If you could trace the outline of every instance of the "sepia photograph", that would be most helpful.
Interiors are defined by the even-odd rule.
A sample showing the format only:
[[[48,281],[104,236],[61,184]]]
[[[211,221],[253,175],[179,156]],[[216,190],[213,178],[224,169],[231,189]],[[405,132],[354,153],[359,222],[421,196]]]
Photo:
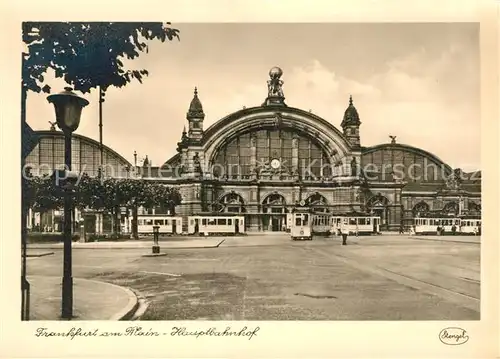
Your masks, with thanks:
[[[1,256],[3,324],[0,329],[0,357],[267,357],[494,358],[498,353],[494,338],[498,336],[498,187],[498,60],[498,13],[469,1],[444,1],[439,10],[431,3],[408,6],[389,1],[288,2],[198,1],[137,4],[137,11],[95,1],[71,6],[56,0],[24,6],[13,4],[6,7],[5,52],[2,117]]]
[[[23,320],[480,320],[481,179],[479,101],[479,25],[474,23],[346,24],[317,24],[81,23],[23,23],[23,58],[24,121],[23,207]]]

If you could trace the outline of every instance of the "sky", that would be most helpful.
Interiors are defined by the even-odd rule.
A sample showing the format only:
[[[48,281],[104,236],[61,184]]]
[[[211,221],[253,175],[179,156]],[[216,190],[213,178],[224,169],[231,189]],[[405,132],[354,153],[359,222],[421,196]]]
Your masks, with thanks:
[[[480,100],[479,25],[472,23],[376,23],[256,24],[248,23],[202,24],[177,23],[172,25],[180,30],[180,42],[149,42],[149,52],[126,64],[130,67],[149,70],[150,75],[142,83],[134,82],[120,89],[109,88],[103,108],[103,142],[133,163],[133,152],[137,151],[139,161],[147,155],[154,166],[161,165],[176,153],[176,144],[180,139],[183,126],[187,125],[186,114],[196,85],[206,115],[204,123],[205,129],[222,118],[244,107],[258,106],[266,99],[268,74],[270,67],[278,66],[283,69],[283,89],[287,105],[313,112],[339,128],[351,94],[361,120],[360,134],[362,147],[391,142],[389,135],[397,136],[397,142],[421,148],[434,154],[451,166],[466,171],[480,169]],[[55,119],[53,107],[46,101],[46,94],[29,93],[27,105],[27,121],[35,130],[47,130]],[[80,126],[76,133],[99,140],[97,91],[84,95],[91,103],[83,111]],[[56,92],[66,86],[63,81],[48,74],[46,81]]]

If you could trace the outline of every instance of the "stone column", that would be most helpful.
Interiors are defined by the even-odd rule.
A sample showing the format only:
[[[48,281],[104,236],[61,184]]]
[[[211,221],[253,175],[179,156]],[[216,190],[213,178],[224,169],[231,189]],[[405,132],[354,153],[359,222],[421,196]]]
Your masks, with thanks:
[[[294,134],[292,140],[292,173],[297,174],[298,174],[299,161],[298,154],[298,135],[296,134]]]
[[[188,153],[186,148],[183,148],[181,151],[181,166],[183,169],[181,176],[185,176],[189,171],[188,162]]]
[[[257,232],[261,230],[261,216],[258,214],[260,210],[259,208],[260,198],[259,193],[259,189],[258,185],[252,185],[249,189],[249,194],[248,201],[246,206],[246,210],[245,219],[247,222],[247,230],[250,232]]]
[[[245,219],[247,222],[247,231],[250,232],[258,232],[259,230],[260,220],[260,216],[256,213],[258,213],[258,206],[254,205],[248,205],[246,208],[247,212],[245,214]]]
[[[27,224],[26,228],[28,229],[32,229],[34,224],[33,222],[32,224],[33,212],[32,208],[29,208],[27,218],[25,218],[26,224]]]
[[[77,208],[75,206],[74,211],[74,219],[75,223],[79,223],[81,216],[81,211]]]
[[[55,232],[55,212],[53,209],[51,212],[51,232]]]
[[[202,179],[206,172],[212,173],[208,167],[209,163],[206,162],[205,155],[203,151],[199,151],[198,155],[201,169],[201,171]]]
[[[251,155],[250,160],[250,164],[252,176],[254,176],[257,174],[255,173],[256,167],[256,161],[257,163],[256,154],[256,138],[254,134],[251,135],[250,143],[250,147],[251,151],[250,150]]]
[[[130,213],[128,207],[127,210],[125,217],[125,232],[126,234],[130,234],[131,233],[130,226]]]
[[[463,196],[462,199],[462,211],[468,211],[469,200],[467,196]]]

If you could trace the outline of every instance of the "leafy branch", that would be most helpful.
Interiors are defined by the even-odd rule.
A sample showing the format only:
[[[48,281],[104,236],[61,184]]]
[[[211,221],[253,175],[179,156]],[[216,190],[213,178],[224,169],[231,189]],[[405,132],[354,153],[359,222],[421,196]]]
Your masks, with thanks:
[[[150,73],[145,69],[128,69],[123,61],[136,59],[142,52],[148,52],[148,42],[152,40],[171,41],[176,38],[180,41],[179,30],[171,27],[171,23],[151,22],[24,22],[22,26],[23,41],[27,46],[28,51],[23,54],[23,60],[22,83],[25,90],[50,93],[51,89],[49,85],[45,84],[45,75],[48,69],[54,70],[56,78],[62,78],[76,90],[86,93],[97,87],[106,90],[109,86],[122,87],[134,80],[141,82]]]

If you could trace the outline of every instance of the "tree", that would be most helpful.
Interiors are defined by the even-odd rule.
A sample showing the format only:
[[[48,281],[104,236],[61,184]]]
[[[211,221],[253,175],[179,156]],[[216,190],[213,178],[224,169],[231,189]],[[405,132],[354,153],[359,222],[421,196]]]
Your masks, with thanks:
[[[127,69],[123,60],[137,58],[141,52],[149,51],[147,42],[154,39],[164,42],[175,38],[180,39],[178,29],[172,28],[170,23],[150,22],[86,22],[23,22],[23,41],[27,46],[28,50],[23,57],[23,69],[22,73],[23,89],[38,92],[42,91],[49,93],[52,88],[44,83],[44,76],[48,69],[54,69],[56,78],[62,78],[76,90],[86,93],[92,89],[99,87],[104,91],[110,86],[121,87],[135,79],[142,83],[143,77],[148,75],[148,71],[144,69]]]
[[[87,209],[99,210],[113,215],[112,225],[113,233],[118,233],[120,228],[118,215],[122,206],[133,211],[132,230],[133,235],[137,237],[137,208],[142,206],[146,208],[151,208],[161,206],[170,210],[173,215],[175,211],[175,207],[181,203],[182,198],[177,189],[160,184],[152,183],[142,179],[122,179],[108,178],[104,180],[83,173],[73,192],[74,206],[83,211]],[[25,201],[34,211],[43,213],[49,210],[63,208],[64,202],[64,191],[51,180],[50,176],[42,177],[30,177],[24,179],[23,197]]]
[[[83,173],[80,178],[77,188],[75,192],[74,202],[76,207],[82,211],[88,208],[96,210],[102,210],[106,209],[105,197],[106,197],[105,189],[102,182],[99,178],[94,177],[90,177],[87,173]]]
[[[131,60],[136,58],[143,52],[148,52],[148,40],[170,41],[176,38],[180,40],[178,29],[172,28],[170,23],[150,22],[24,22],[22,26],[23,41],[27,46],[27,52],[22,52],[22,75],[21,120],[25,128],[30,129],[26,122],[26,103],[28,91],[49,93],[52,89],[45,82],[45,75],[49,69],[54,70],[56,78],[61,78],[76,90],[86,93],[95,87],[104,92],[109,86],[122,87],[135,79],[142,83],[143,78],[149,74],[146,69],[129,69],[124,62],[125,59]],[[100,190],[99,194],[81,196],[81,206],[88,207],[109,208],[104,195],[106,188],[86,179],[86,187]],[[48,197],[41,197],[38,202],[43,198],[47,201],[43,205],[56,205],[59,197],[49,197],[57,192],[57,188],[44,188]],[[29,139],[23,132],[23,144]],[[23,155],[21,168],[24,164],[25,155]],[[27,187],[23,185],[23,190]]]
[[[171,213],[175,213],[175,206],[181,203],[182,198],[177,189],[163,185],[149,182],[142,179],[120,179],[116,187],[119,189],[119,195],[121,206],[125,206],[130,209],[132,209],[132,233],[134,238],[137,238],[137,225],[138,207],[152,208],[154,207],[163,206],[170,209]]]
[[[62,189],[57,187],[48,175],[42,177],[32,176],[28,174],[28,175],[22,177],[22,190],[23,204],[26,208],[24,222],[26,222],[28,209],[31,208],[33,213],[38,212],[43,216],[43,214],[50,210],[54,210],[63,208],[64,193]],[[34,218],[30,218],[30,222],[34,223]]]
[[[54,209],[59,209],[63,207],[63,190],[57,187],[48,175],[40,177],[30,176],[23,178],[24,186],[23,196],[28,208],[32,208],[34,211],[42,213]]]

